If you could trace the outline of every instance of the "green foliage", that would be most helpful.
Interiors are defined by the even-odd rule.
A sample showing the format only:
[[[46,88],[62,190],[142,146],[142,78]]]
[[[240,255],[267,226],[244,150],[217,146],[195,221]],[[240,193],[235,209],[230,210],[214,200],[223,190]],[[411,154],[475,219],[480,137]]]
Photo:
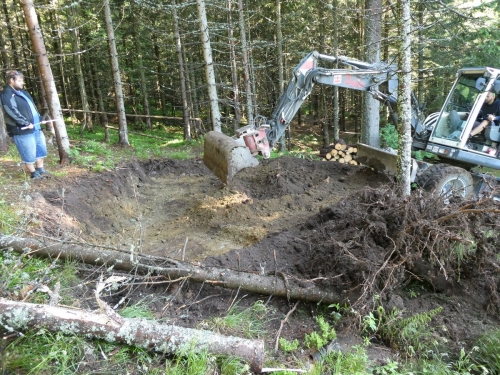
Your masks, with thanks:
[[[374,374],[384,375],[399,374],[398,363],[394,362],[389,359],[387,364],[386,364],[375,369]]]
[[[60,290],[61,303],[71,303],[71,299],[68,289],[76,284],[78,280],[76,276],[76,264],[70,261],[62,262],[52,262],[48,259],[26,256],[15,253],[14,251],[5,250],[0,253],[0,289],[17,296],[21,299],[25,299],[29,293],[32,297],[27,301],[41,303],[47,301],[47,295],[37,290],[34,285],[46,285],[52,290],[58,282]]]
[[[250,338],[258,338],[265,334],[264,326],[266,322],[270,309],[264,305],[262,301],[256,301],[253,306],[243,310],[239,308],[238,303],[233,306],[225,317],[218,317],[212,318],[206,322],[202,323],[202,326],[206,326],[210,329],[220,331],[227,332],[234,335],[240,334]]]
[[[451,249],[453,250],[450,252],[456,256],[457,265],[458,281],[460,281],[461,267],[462,262],[470,255],[475,253],[477,248],[477,244],[473,241],[469,243],[459,242],[453,242]]]
[[[500,375],[500,329],[494,330],[496,331],[486,333],[477,340],[476,345],[477,350],[471,355],[473,361],[478,365],[483,366],[489,370],[491,374],[496,375]]]
[[[286,353],[294,351],[298,349],[299,345],[299,343],[297,339],[295,339],[292,341],[291,342],[282,337],[280,337],[279,340],[279,344],[282,351]]]
[[[240,375],[249,374],[249,368],[248,364],[244,363],[240,359],[231,357],[217,357],[217,363],[220,370],[219,374],[230,375]]]
[[[383,148],[390,147],[394,149],[398,149],[398,140],[399,138],[398,133],[396,127],[392,124],[387,124],[387,125],[381,128],[380,129],[380,133],[381,147]]]
[[[81,145],[83,146],[71,148],[68,154],[72,162],[72,163],[85,167],[96,172],[101,172],[105,170],[109,170],[114,168],[115,164],[112,159],[108,158],[109,151],[104,148],[96,148],[88,147],[84,144]],[[102,150],[106,150],[107,151],[101,154]],[[94,152],[98,152],[98,154],[93,154]],[[95,146],[95,142],[93,142]]]
[[[319,332],[313,332],[310,334],[306,334],[304,340],[306,347],[320,349],[327,344],[332,340],[336,338],[336,333],[334,329],[330,325],[328,322],[326,322],[323,316],[318,316],[315,321],[318,323],[320,331]]]
[[[311,373],[311,375],[331,375],[335,374],[366,375],[373,373],[371,368],[369,359],[364,349],[359,346],[354,346],[351,350],[343,352],[339,351],[333,351],[326,354],[316,365],[314,369]]]
[[[121,310],[119,312],[120,315],[126,318],[140,318],[152,320],[156,318],[155,317],[154,315],[151,311],[146,304],[144,304],[142,300],[134,305],[128,306]]]
[[[76,373],[84,356],[84,348],[88,346],[83,339],[81,339],[76,336],[66,336],[60,333],[51,333],[41,328],[39,331],[31,331],[17,339],[7,346],[4,355],[4,370],[14,373],[41,374],[69,374]]]
[[[412,151],[412,153],[413,157],[417,160],[422,161],[425,159],[429,160],[433,160],[438,161],[439,159],[439,157],[435,154],[423,150],[420,150],[416,151]]]
[[[394,309],[388,313],[380,304],[375,312],[371,312],[363,318],[363,331],[370,335],[376,334],[385,342],[389,343],[390,346],[399,350],[410,357],[419,355],[426,352],[426,350],[433,341],[432,332],[428,325],[432,318],[441,312],[443,308],[439,308],[405,318],[403,318],[400,310]]]
[[[13,203],[6,202],[3,198],[0,201],[0,229],[3,234],[10,234],[14,231],[16,223],[20,221],[19,211]]]
[[[202,351],[201,353],[197,353],[193,350],[191,350],[186,353],[182,353],[176,356],[175,360],[171,362],[167,362],[165,369],[165,374],[178,375],[202,375],[204,374],[209,375],[215,371],[216,357],[208,355],[207,351]]]

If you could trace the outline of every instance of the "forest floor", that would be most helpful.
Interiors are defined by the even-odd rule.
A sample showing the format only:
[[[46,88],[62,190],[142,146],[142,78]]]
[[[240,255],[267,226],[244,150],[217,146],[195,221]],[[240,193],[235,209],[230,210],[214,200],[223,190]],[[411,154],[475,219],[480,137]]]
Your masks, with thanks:
[[[76,167],[62,167],[68,172],[63,176],[31,182],[23,197],[29,197],[34,231],[39,235],[110,246],[168,258],[181,259],[205,266],[214,266],[267,274],[279,273],[339,294],[339,304],[335,308],[313,303],[301,302],[295,312],[288,317],[280,337],[303,342],[305,335],[318,330],[315,317],[321,314],[329,318],[337,311],[345,316],[336,326],[338,347],[348,348],[365,343],[364,336],[373,344],[365,348],[372,361],[382,363],[400,358],[403,345],[394,335],[363,331],[363,324],[373,311],[380,326],[383,322],[378,306],[382,306],[387,313],[396,307],[405,318],[441,309],[433,318],[429,330],[433,339],[453,355],[458,355],[462,347],[469,351],[479,335],[499,327],[500,298],[499,224],[498,203],[485,199],[481,201],[453,201],[446,205],[424,192],[416,191],[405,201],[396,197],[391,179],[368,168],[285,156],[263,162],[257,167],[240,171],[229,185],[223,184],[205,167],[201,159],[133,161],[105,173],[92,173]],[[182,282],[173,284],[140,285],[112,296],[109,301],[118,301],[125,295],[129,304],[147,300],[157,317],[185,327],[197,327],[211,318],[223,316],[235,305],[243,309],[262,301],[273,313],[266,317],[266,349],[272,353],[280,323],[296,302],[217,287],[207,283]],[[293,367],[312,360],[313,351],[303,351],[278,359],[279,363]],[[3,165],[3,175],[20,174],[19,166]],[[92,292],[89,288],[82,300],[92,309]],[[89,277],[82,269],[82,277]]]

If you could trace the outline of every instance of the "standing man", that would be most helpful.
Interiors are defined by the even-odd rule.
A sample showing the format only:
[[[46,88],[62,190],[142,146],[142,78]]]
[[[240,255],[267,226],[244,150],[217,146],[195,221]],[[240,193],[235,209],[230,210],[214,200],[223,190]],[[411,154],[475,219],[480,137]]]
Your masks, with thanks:
[[[24,164],[32,179],[39,179],[50,174],[43,167],[44,158],[47,156],[47,151],[45,137],[41,129],[41,124],[46,122],[42,121],[31,96],[27,91],[23,90],[24,84],[24,75],[18,71],[11,70],[6,73],[6,85],[0,95],[1,102],[4,114],[8,135],[13,137],[16,147]]]

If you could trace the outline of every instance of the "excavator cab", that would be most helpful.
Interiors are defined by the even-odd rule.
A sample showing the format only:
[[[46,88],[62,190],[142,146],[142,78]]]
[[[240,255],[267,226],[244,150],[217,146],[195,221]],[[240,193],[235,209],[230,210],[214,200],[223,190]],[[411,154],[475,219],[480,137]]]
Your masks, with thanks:
[[[427,145],[426,150],[448,159],[453,159],[459,162],[463,162],[473,165],[477,165],[500,169],[500,126],[495,124],[486,128],[485,132],[472,137],[470,135],[476,121],[480,121],[489,114],[482,113],[481,109],[486,99],[488,91],[494,91],[497,95],[500,90],[500,70],[487,67],[482,68],[465,68],[458,71],[456,80],[450,92],[440,113],[428,116],[424,126],[430,134]]]

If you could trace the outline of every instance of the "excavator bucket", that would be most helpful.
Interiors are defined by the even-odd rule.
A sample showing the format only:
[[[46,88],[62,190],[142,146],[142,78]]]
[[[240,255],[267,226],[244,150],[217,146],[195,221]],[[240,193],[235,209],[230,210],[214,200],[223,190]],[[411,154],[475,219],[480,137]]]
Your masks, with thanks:
[[[384,172],[394,176],[397,174],[397,160],[398,156],[396,154],[376,148],[361,143],[357,143],[357,153],[356,160],[360,163],[371,167],[380,172]]]
[[[251,154],[249,149],[242,140],[238,140],[228,136],[220,132],[211,131],[206,134],[204,142],[204,163],[222,182],[226,183],[230,182],[236,173],[242,169],[249,167],[254,167],[259,164],[258,160]]]

